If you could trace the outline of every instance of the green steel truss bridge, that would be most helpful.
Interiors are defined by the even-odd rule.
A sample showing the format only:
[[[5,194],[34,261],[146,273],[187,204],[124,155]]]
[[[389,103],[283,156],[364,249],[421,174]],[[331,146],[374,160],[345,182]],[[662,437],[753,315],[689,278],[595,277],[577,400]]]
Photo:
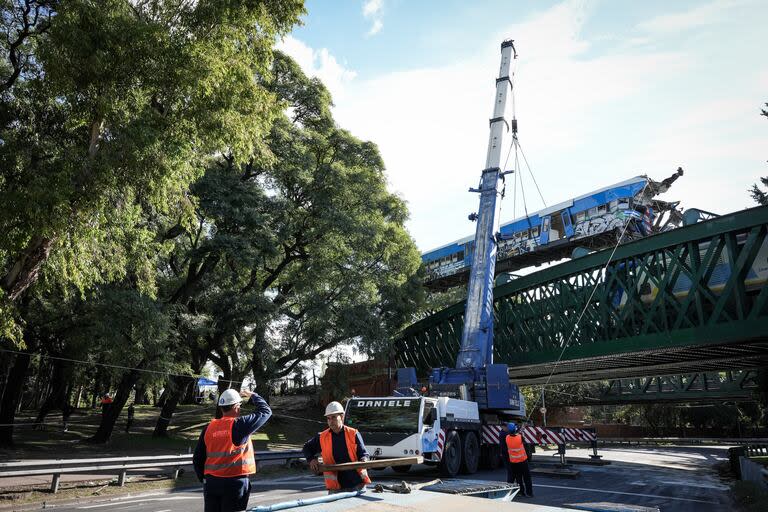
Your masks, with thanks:
[[[719,402],[726,401],[738,402],[753,401],[757,398],[755,393],[760,387],[760,370],[754,369],[730,370],[715,372],[707,372],[679,375],[639,377],[616,379],[594,383],[586,389],[580,388],[573,393],[556,389],[547,400],[547,405],[605,405],[635,403]]]
[[[520,385],[626,379],[666,375],[686,375],[729,370],[742,370],[768,366],[768,239],[768,207],[758,207],[691,225],[619,246],[613,255],[605,250],[533,273],[494,288],[495,329],[494,362],[508,364],[510,379]],[[462,301],[408,327],[395,342],[395,360],[398,367],[413,366],[424,376],[431,367],[454,366],[462,332],[464,309]]]

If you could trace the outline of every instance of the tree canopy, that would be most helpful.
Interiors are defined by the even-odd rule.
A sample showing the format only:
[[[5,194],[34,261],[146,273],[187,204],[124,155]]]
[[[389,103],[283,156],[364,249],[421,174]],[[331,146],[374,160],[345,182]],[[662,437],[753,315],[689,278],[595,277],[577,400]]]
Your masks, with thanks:
[[[11,444],[13,417],[19,405],[41,404],[38,422],[52,409],[68,409],[78,396],[88,395],[92,402],[110,390],[116,398],[91,441],[107,441],[122,407],[131,399],[143,400],[148,388],[164,389],[156,434],[164,436],[177,404],[190,399],[196,377],[212,362],[222,373],[221,383],[236,385],[250,375],[266,394],[272,380],[286,377],[325,351],[345,343],[370,354],[387,350],[391,336],[414,319],[424,300],[419,276],[420,254],[403,225],[408,216],[405,202],[387,190],[384,163],[375,144],[357,139],[333,120],[331,95],[320,81],[306,76],[292,59],[272,49],[275,39],[297,23],[303,4],[296,0],[175,2],[159,0],[55,1],[2,1],[4,38],[0,58],[0,203],[14,206],[0,210],[0,345],[0,380],[5,383],[0,408],[0,444]],[[46,386],[29,385],[31,379],[50,379]]]

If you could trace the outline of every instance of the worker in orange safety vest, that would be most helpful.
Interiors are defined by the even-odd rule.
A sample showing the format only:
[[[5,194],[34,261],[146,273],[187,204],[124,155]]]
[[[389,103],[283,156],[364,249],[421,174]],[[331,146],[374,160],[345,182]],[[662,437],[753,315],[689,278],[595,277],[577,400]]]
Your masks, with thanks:
[[[329,428],[319,433],[304,444],[303,451],[312,471],[318,474],[320,465],[317,456],[319,452],[322,456],[324,465],[340,464],[350,462],[367,461],[369,456],[361,436],[357,430],[343,424],[344,418],[344,408],[340,403],[335,401],[328,404],[325,411],[325,415]],[[340,492],[359,490],[371,483],[367,470],[363,469],[344,471],[323,471],[325,484],[329,494]]]
[[[197,476],[203,483],[205,512],[229,512],[246,510],[251,490],[250,475],[256,472],[256,465],[251,435],[267,421],[272,413],[266,401],[257,394],[246,390],[239,392],[233,389],[227,389],[219,395],[217,415],[201,433],[193,458],[193,463]],[[241,398],[245,398],[257,408],[254,413],[240,417]]]
[[[520,488],[519,497],[533,497],[533,492],[530,472],[528,464],[528,457],[523,442],[522,436],[518,431],[518,427],[516,423],[510,421],[507,425],[508,434],[503,432],[500,439],[501,448],[507,471],[507,483],[513,483],[517,482]]]

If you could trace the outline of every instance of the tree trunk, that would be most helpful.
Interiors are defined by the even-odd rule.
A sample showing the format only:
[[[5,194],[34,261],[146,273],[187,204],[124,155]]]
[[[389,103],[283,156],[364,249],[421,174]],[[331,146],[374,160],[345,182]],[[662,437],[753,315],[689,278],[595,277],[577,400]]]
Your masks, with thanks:
[[[137,405],[145,405],[149,404],[149,399],[147,387],[146,382],[140,381],[136,386],[134,403]]]
[[[170,390],[173,384],[170,378],[166,383],[161,394],[160,394],[159,398],[156,398],[155,403],[155,407],[160,407],[160,408],[164,407],[170,393]]]
[[[170,380],[168,385],[165,390],[166,399],[162,407],[160,415],[157,422],[153,433],[153,437],[167,437],[167,430],[176,408],[181,398],[186,392],[187,388],[193,384],[193,379],[189,377],[179,376],[173,376]]]
[[[13,446],[13,435],[14,429],[13,424],[15,419],[16,409],[20,403],[26,374],[30,364],[30,355],[25,353],[17,355],[8,377],[0,406],[0,446],[10,447]]]
[[[36,428],[43,428],[42,424],[45,418],[50,411],[55,409],[59,409],[63,412],[67,402],[66,398],[68,386],[65,381],[65,362],[58,360],[52,360],[53,370],[48,394],[43,402],[36,419],[35,423],[37,423]]]
[[[198,391],[198,387],[193,383],[193,385],[187,386],[181,403],[187,405],[191,405],[196,403],[196,396]]]
[[[134,369],[125,374],[118,385],[114,400],[110,406],[103,412],[100,424],[95,434],[86,441],[92,443],[107,443],[111,437],[115,424],[122,410],[129,398],[132,389],[140,377],[140,370]],[[136,368],[141,368],[144,364],[139,364]]]
[[[36,281],[40,270],[42,266],[48,258],[55,239],[51,237],[34,236],[28,243],[24,250],[17,258],[10,270],[0,279],[0,288],[4,289],[10,301],[16,301],[26,290],[31,285]]]

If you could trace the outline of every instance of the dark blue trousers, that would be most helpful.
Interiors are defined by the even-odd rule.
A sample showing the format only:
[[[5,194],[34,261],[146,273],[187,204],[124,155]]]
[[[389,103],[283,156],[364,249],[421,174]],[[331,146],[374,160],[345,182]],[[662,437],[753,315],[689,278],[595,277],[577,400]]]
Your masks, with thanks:
[[[527,459],[526,461],[518,463],[507,463],[507,483],[517,483],[520,488],[520,494],[526,496],[533,496],[533,490],[530,472]]]
[[[204,512],[230,512],[243,511],[247,509],[249,497],[251,490],[251,485],[248,477],[234,478],[219,478],[208,475],[205,477],[204,490]]]

